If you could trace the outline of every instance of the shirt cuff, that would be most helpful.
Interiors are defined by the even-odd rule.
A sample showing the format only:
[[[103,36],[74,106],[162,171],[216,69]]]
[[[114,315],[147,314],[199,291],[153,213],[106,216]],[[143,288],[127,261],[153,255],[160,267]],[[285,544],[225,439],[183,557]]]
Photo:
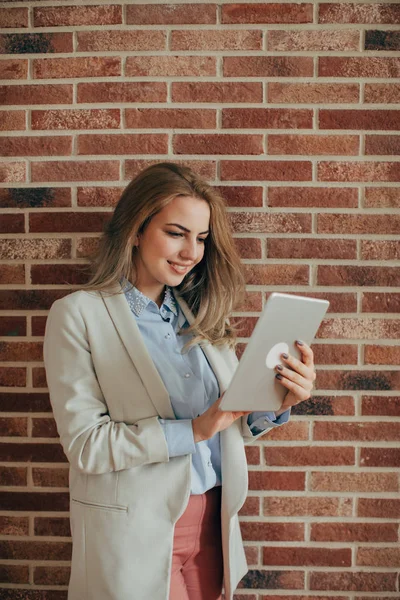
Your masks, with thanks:
[[[248,424],[253,434],[257,435],[266,429],[273,428],[284,424],[288,422],[290,417],[290,409],[289,409],[277,417],[276,418],[275,412],[270,411],[268,412],[260,412],[256,411],[248,415]]]
[[[167,444],[169,454],[169,458],[190,454],[194,454],[196,450],[193,433],[192,423],[192,419],[170,420],[159,419],[160,424],[164,432]]]

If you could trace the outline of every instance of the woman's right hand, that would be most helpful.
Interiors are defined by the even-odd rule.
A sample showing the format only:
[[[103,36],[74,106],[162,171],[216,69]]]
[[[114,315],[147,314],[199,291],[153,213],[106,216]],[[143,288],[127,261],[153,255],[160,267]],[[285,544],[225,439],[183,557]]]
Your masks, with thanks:
[[[197,418],[193,419],[192,424],[194,439],[195,443],[209,439],[217,433],[227,428],[236,420],[242,417],[242,416],[250,414],[251,411],[222,411],[218,409],[222,399],[222,395],[210,408]]]

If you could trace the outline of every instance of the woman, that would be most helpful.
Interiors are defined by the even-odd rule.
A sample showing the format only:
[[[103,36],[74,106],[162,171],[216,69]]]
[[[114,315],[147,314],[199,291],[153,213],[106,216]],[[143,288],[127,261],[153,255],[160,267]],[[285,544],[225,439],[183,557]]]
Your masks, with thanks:
[[[309,398],[315,376],[311,349],[301,342],[302,362],[287,355],[277,367],[277,376],[288,391],[279,413],[220,412],[217,407],[238,363],[234,350],[236,332],[226,319],[241,300],[244,287],[241,265],[230,234],[224,202],[214,189],[188,169],[168,162],[146,168],[126,187],[102,238],[87,287],[53,303],[47,322],[44,353],[50,396],[61,442],[70,464],[71,524],[73,547],[69,600],[218,600],[224,584],[226,600],[231,599],[237,584],[247,571],[237,514],[247,495],[247,471],[243,442],[253,441],[269,429],[288,420],[290,406]]]

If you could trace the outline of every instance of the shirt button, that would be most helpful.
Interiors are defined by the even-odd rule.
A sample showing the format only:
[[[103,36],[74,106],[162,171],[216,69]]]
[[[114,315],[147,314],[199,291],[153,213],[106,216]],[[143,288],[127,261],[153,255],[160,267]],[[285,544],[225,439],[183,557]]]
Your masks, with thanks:
[[[190,373],[186,373],[184,376],[185,378],[189,378],[190,377]]]
[[[171,338],[171,334],[169,333],[165,335],[165,339],[170,339]]]

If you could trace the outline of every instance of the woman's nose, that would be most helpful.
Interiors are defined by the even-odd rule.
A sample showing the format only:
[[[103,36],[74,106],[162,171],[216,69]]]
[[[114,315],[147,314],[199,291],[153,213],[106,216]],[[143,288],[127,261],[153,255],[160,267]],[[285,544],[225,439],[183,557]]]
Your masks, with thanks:
[[[192,260],[192,261],[196,260],[198,253],[197,241],[196,240],[192,241],[191,240],[187,240],[185,244],[180,253],[182,257],[183,257],[187,260]]]

